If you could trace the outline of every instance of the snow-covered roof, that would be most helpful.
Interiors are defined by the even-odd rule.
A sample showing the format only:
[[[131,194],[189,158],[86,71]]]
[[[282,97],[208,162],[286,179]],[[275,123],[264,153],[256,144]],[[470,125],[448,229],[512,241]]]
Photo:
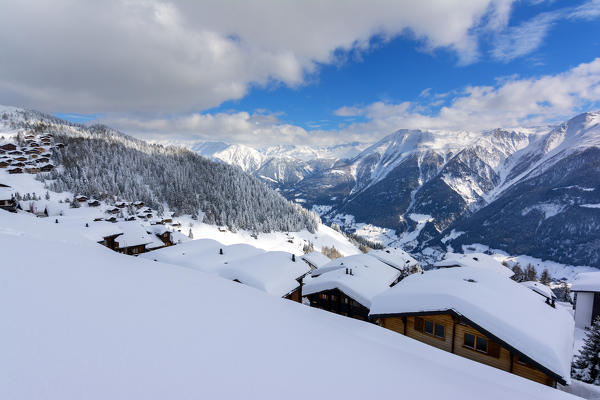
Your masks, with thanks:
[[[440,268],[459,266],[457,267],[471,267],[484,269],[494,271],[508,277],[514,276],[514,273],[510,268],[506,267],[501,263],[491,256],[483,253],[471,253],[467,254],[453,253],[446,253],[444,259],[435,263],[434,266]]]
[[[297,289],[300,285],[297,280],[310,271],[310,267],[305,263],[300,260],[292,261],[292,254],[287,252],[279,251],[270,251],[253,256],[233,261],[222,266],[218,271],[218,275],[226,279],[237,280],[242,283],[276,296],[282,297]]]
[[[87,227],[83,224],[81,224],[82,228],[81,231],[84,236],[96,242],[100,242],[106,237],[123,234],[123,230],[119,229],[119,225],[104,221],[97,221],[95,222],[89,222]]]
[[[0,200],[9,200],[13,198],[14,194],[14,190],[10,187],[0,187]]]
[[[586,272],[577,274],[571,285],[571,291],[579,291],[600,292],[600,272]]]
[[[315,268],[319,268],[328,263],[332,260],[320,252],[314,251],[303,255],[302,256],[301,258],[310,264]]]
[[[123,231],[123,234],[117,237],[115,241],[118,245],[119,248],[124,248],[129,247],[149,244],[154,242],[156,238],[146,232],[145,228],[136,221],[129,222],[122,222],[118,223],[118,227]]]
[[[556,296],[552,291],[550,287],[539,282],[535,281],[524,281],[526,282],[521,282],[521,284],[539,294],[549,299],[557,298],[556,297]]]
[[[428,312],[440,312],[451,311],[467,319],[568,382],[570,378],[574,324],[572,316],[562,307],[552,308],[540,296],[524,286],[510,279],[506,279],[491,271],[479,268],[465,267],[433,270],[420,274],[410,275],[392,288],[374,298],[370,313],[373,316]]]
[[[367,254],[359,254],[336,259],[313,272],[321,272],[316,276],[307,276],[304,280],[303,295],[306,295],[332,289],[338,289],[361,304],[368,308],[371,304],[373,297],[388,289],[393,282],[400,276],[400,272],[396,269]],[[347,268],[352,270],[352,275],[346,273]]]
[[[417,266],[420,263],[409,254],[401,249],[392,247],[387,247],[389,248],[375,250],[371,250],[368,254],[393,267],[400,270],[407,270]]]

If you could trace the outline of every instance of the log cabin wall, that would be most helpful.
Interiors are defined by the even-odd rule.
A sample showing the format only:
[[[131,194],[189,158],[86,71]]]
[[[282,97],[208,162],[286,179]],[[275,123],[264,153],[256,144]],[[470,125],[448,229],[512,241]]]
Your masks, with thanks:
[[[301,294],[300,287],[298,288],[286,296],[284,297],[287,299],[300,303],[301,301]]]
[[[452,352],[452,342],[454,321],[452,316],[443,314],[419,317],[411,316],[407,317],[406,335],[420,341],[449,352]],[[436,325],[443,327],[444,334],[441,338],[440,335],[436,335]],[[433,325],[431,331],[428,331],[425,326],[431,324]]]
[[[346,295],[338,289],[333,289],[312,294],[307,296],[310,302],[311,307],[318,308],[345,316],[366,321],[369,321],[368,315],[370,310],[355,300]]]
[[[436,314],[434,315],[413,316],[401,317],[385,317],[380,320],[381,326],[438,348],[487,365],[506,371],[542,384],[555,387],[556,380],[534,366],[519,360],[518,356],[512,353],[507,349],[468,324],[460,322],[450,314]],[[436,336],[436,324],[444,327],[444,338]],[[428,329],[424,328],[427,323]],[[479,339],[479,350],[477,345]]]

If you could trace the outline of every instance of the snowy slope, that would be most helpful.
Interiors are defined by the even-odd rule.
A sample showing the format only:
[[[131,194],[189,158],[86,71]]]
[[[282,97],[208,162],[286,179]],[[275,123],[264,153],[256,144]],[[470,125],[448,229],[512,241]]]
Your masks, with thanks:
[[[9,321],[0,332],[0,399],[159,399],[244,398],[248,399],[371,398],[375,383],[378,396],[391,397],[399,394],[429,398],[464,398],[465,393],[474,398],[499,399],[567,399],[569,395],[493,368],[461,358],[375,326],[265,295],[250,288],[196,271],[117,254],[95,244],[73,246],[52,233],[41,237],[27,224],[21,226],[26,216],[13,215],[0,211],[0,247],[4,261],[0,273],[0,320]],[[305,368],[311,365],[329,365],[333,359],[336,364],[352,366],[353,373],[362,379],[348,379],[348,369],[329,368],[326,379],[306,379]],[[317,333],[319,340],[306,344]]]

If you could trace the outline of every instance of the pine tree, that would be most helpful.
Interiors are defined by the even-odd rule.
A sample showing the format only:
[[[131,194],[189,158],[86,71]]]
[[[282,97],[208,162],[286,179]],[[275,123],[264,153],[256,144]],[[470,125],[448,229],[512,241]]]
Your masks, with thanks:
[[[537,271],[533,265],[532,264],[528,264],[524,272],[525,276],[525,279],[528,281],[537,281],[538,279],[537,275]]]
[[[553,291],[557,297],[557,301],[562,302],[573,303],[573,302],[570,295],[570,289],[568,285],[565,281],[562,281],[559,286],[553,289]]]
[[[546,270],[545,268],[540,276],[540,283],[541,283],[548,286],[550,285],[551,279],[548,269],[546,267]]]
[[[579,354],[575,358],[572,364],[571,373],[573,378],[587,383],[591,383],[596,385],[600,385],[600,316],[594,320],[593,326],[589,330],[583,346]]]

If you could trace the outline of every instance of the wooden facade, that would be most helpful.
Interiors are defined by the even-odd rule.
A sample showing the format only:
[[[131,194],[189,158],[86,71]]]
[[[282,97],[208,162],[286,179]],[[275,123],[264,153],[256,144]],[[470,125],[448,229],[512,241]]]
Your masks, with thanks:
[[[338,289],[332,289],[311,294],[306,296],[309,299],[311,307],[319,308],[328,311],[345,316],[361,320],[368,321],[369,309],[344,293]]]
[[[381,326],[435,347],[461,356],[517,375],[545,385],[556,387],[556,383],[562,379],[558,376],[500,340],[485,332],[479,327],[464,318],[449,312],[444,313],[422,313],[388,316],[381,316],[376,320]]]
[[[300,285],[300,286],[285,296],[283,297],[286,299],[288,299],[296,302],[301,303],[302,299],[302,285]]]

